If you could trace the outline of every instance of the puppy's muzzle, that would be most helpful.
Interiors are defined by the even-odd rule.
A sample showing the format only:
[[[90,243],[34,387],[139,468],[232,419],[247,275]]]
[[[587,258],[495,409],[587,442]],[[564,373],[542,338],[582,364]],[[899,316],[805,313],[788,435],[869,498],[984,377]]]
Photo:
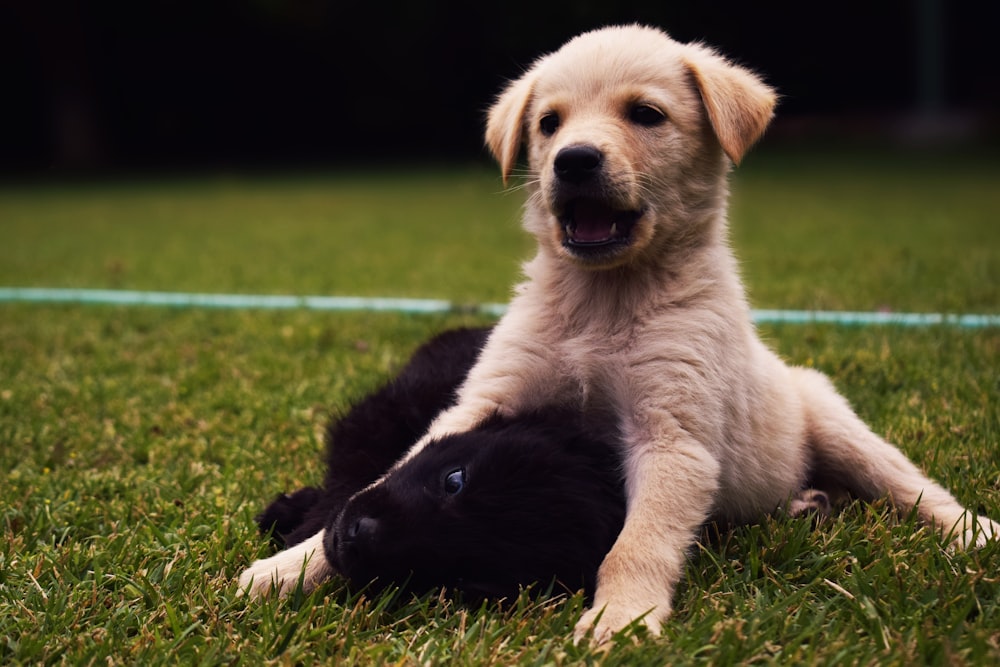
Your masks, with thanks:
[[[556,154],[553,164],[555,179],[555,191],[554,211],[563,230],[563,246],[580,260],[600,262],[610,259],[625,249],[631,240],[632,228],[642,215],[642,211],[627,209],[616,203],[613,188],[609,187],[604,154],[593,145],[580,144],[565,147]]]
[[[327,531],[324,547],[327,558],[336,569],[346,576],[352,576],[365,566],[365,562],[375,547],[380,530],[380,521],[374,517],[363,515],[354,515],[345,509],[334,520]]]

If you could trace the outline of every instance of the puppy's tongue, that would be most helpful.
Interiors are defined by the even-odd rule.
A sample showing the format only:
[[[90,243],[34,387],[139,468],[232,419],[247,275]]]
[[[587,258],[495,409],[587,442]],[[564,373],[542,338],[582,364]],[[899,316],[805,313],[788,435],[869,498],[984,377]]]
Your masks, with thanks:
[[[568,231],[573,241],[585,243],[590,243],[608,240],[618,235],[616,217],[622,213],[613,209],[602,202],[585,200],[575,203],[570,214]]]

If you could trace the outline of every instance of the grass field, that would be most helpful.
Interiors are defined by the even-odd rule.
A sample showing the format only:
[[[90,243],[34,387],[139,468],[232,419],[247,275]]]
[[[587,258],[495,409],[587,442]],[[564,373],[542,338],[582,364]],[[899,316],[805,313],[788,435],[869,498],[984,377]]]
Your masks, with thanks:
[[[474,316],[207,310],[4,304],[0,306],[0,464],[6,475],[0,490],[0,662],[42,664],[388,663],[405,664],[662,664],[666,663],[993,664],[1000,662],[1000,547],[951,555],[930,532],[884,504],[855,505],[815,528],[806,520],[775,519],[713,535],[693,553],[663,639],[624,643],[606,655],[573,645],[566,638],[583,605],[580,598],[470,607],[436,594],[417,599],[350,595],[334,580],[314,595],[254,604],[237,597],[235,577],[252,559],[269,554],[251,519],[275,493],[321,480],[319,428],[329,418],[387,378],[418,343],[441,328],[485,320]],[[519,194],[504,194],[493,171],[476,165],[417,172],[407,170],[270,177],[192,177],[109,184],[0,187],[0,285],[119,288],[187,291],[433,297],[463,302],[504,301],[532,244],[518,229]],[[1000,162],[982,157],[759,153],[734,175],[733,236],[755,307],[998,313],[1000,309]],[[971,508],[1000,518],[1000,330],[784,325],[762,327],[762,333],[786,359],[826,371],[875,430],[886,435]]]

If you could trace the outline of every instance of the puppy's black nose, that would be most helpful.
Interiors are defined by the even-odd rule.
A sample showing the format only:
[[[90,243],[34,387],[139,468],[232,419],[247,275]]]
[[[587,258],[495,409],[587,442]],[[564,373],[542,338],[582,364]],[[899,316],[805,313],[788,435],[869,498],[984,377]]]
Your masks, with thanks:
[[[369,539],[374,535],[378,528],[378,520],[371,517],[364,516],[358,518],[349,525],[347,532],[347,539],[353,541]]]
[[[562,149],[557,153],[554,163],[554,169],[557,177],[561,180],[576,184],[581,183],[590,178],[598,172],[603,162],[603,154],[593,146],[585,145],[574,145]]]

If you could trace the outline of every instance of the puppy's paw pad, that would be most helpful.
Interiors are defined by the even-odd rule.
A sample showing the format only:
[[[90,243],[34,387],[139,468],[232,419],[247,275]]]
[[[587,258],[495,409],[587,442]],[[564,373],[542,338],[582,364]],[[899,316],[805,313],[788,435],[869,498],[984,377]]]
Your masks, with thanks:
[[[593,608],[584,613],[574,629],[574,643],[578,644],[588,640],[592,646],[605,646],[612,642],[621,631],[631,624],[638,623],[652,636],[658,636],[661,630],[660,623],[655,614],[656,608],[634,609],[609,604],[601,608]]]

